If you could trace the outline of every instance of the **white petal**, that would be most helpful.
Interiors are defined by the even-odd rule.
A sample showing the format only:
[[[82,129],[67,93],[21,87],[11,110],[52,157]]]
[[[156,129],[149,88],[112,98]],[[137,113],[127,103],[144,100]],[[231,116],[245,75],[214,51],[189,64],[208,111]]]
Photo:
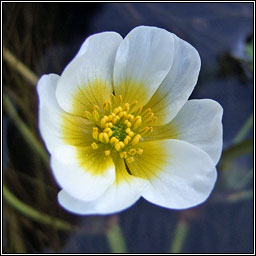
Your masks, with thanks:
[[[114,68],[114,87],[116,95],[122,95],[125,102],[131,102],[136,99],[143,106],[151,97],[165,77],[169,71],[173,60],[173,50],[174,42],[173,35],[166,30],[153,27],[140,26],[132,30],[125,38],[120,45],[117,52]]]
[[[117,48],[122,40],[122,38],[118,33],[112,32],[106,32],[97,34],[90,37],[85,41],[77,55],[65,69],[62,74],[57,86],[57,99],[61,107],[66,111],[73,114],[82,115],[83,112],[94,105],[102,105],[106,98],[108,98],[113,91],[112,85],[113,67]],[[80,104],[79,107],[74,108],[75,104]]]
[[[57,183],[72,196],[80,200],[94,200],[104,193],[104,192],[113,182],[115,178],[115,171],[114,164],[108,161],[108,164],[104,164],[100,158],[97,163],[94,158],[88,160],[88,169],[87,169],[79,164],[79,159],[77,149],[78,151],[79,147],[76,148],[71,146],[61,146],[54,151],[51,157],[51,167]],[[99,172],[95,172],[94,168],[97,168]],[[101,170],[98,169],[104,168]]]
[[[183,107],[173,120],[167,124],[162,126],[154,127],[153,133],[146,139],[149,140],[176,139],[182,140],[190,143],[200,148],[209,154],[215,165],[218,162],[222,151],[223,138],[222,137],[222,120],[223,110],[221,106],[216,101],[208,99],[202,99],[200,100],[189,100]]]
[[[175,209],[183,209],[195,206],[203,202],[207,199],[213,188],[217,177],[217,173],[213,162],[207,153],[189,143],[177,140],[165,140],[161,141],[149,142],[140,143],[144,150],[141,158],[128,165],[130,170],[133,174],[137,174],[141,176],[147,176],[151,184],[143,191],[142,196],[147,200],[155,204],[165,207]],[[147,148],[148,146],[151,150],[147,152]]]
[[[152,111],[158,119],[158,124],[163,124],[168,122],[173,119],[188,99],[194,88],[197,82],[198,77],[200,69],[201,63],[200,57],[196,49],[191,45],[185,41],[179,38],[173,34],[174,42],[174,58],[172,66],[169,72],[164,80],[145,108],[152,107]]]
[[[209,154],[215,165],[219,160],[221,155],[223,142],[222,133],[222,121],[223,109],[220,104],[213,100],[207,99],[203,99],[199,100],[191,100],[187,102],[171,123],[179,131],[178,139],[186,141],[200,148]]]
[[[50,153],[59,146],[64,144],[61,138],[61,116],[64,112],[60,107],[57,102],[56,95],[56,89],[57,83],[59,79],[59,76],[55,74],[43,75],[38,82],[37,89],[38,94],[39,98],[39,128],[47,148]]]
[[[138,178],[132,176],[127,173],[123,173],[122,179],[120,178],[121,172],[126,172],[125,168],[124,163],[120,163],[116,171],[119,176],[119,180],[117,181],[108,188],[101,197],[93,201],[88,202],[76,199],[71,196],[64,190],[60,191],[58,195],[58,200],[60,204],[67,210],[74,213],[79,214],[110,214],[114,213],[119,212],[133,205],[141,196],[142,191],[148,186],[148,182],[142,179]],[[121,167],[124,170],[120,170]]]

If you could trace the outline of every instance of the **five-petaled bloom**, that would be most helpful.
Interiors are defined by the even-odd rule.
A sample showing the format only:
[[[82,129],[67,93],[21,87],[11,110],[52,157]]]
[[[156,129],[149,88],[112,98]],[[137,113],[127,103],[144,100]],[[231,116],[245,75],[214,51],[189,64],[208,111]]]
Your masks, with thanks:
[[[154,204],[173,209],[185,209],[199,204],[206,200],[214,186],[217,175],[215,166],[220,157],[222,148],[222,107],[216,102],[210,99],[188,100],[197,81],[201,64],[199,54],[193,46],[166,30],[154,27],[141,26],[134,28],[124,39],[116,32],[106,32],[93,35],[86,39],[74,59],[70,62],[61,75],[51,74],[42,76],[37,87],[40,101],[39,110],[39,125],[42,136],[51,155],[51,166],[55,179],[62,189],[58,195],[58,201],[65,209],[78,214],[108,214],[124,210],[136,202],[141,196]]]

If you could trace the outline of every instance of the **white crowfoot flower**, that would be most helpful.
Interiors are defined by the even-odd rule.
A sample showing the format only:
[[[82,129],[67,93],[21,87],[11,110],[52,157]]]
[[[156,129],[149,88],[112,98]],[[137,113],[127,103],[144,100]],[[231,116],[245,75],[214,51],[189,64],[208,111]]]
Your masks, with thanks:
[[[44,75],[40,78],[37,88],[40,102],[39,107],[39,128],[47,148],[51,155],[51,168],[57,182],[62,189],[58,196],[58,201],[65,209],[78,214],[108,214],[121,211],[131,206],[141,197],[155,204],[171,209],[185,209],[199,204],[205,201],[213,189],[217,175],[215,167],[220,157],[222,148],[222,107],[216,102],[209,99],[187,101],[197,81],[201,64],[199,54],[193,46],[166,30],[154,27],[141,26],[133,29],[124,39],[116,32],[106,32],[93,35],[86,39],[76,56],[68,65],[60,76],[54,74]]]

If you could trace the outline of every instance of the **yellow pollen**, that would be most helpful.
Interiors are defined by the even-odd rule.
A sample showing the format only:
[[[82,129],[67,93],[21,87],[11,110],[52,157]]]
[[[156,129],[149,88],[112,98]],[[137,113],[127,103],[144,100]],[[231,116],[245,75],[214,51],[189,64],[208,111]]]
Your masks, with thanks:
[[[87,119],[91,119],[92,117],[91,113],[89,111],[85,111],[84,114]]]
[[[120,143],[116,143],[118,144],[115,144],[115,147],[116,151],[120,151],[121,150],[121,146]]]
[[[106,150],[105,152],[104,150],[105,155],[108,156],[110,155],[110,150]]]
[[[130,154],[128,155],[135,155],[136,153],[136,149],[130,149],[128,153]]]
[[[129,134],[129,137],[133,137],[134,136],[134,132],[130,131],[132,132],[129,132],[128,136]]]
[[[99,111],[100,111],[100,109],[98,105],[94,105],[93,108],[94,110]]]
[[[122,111],[118,113],[118,115],[121,119],[123,117],[124,113],[124,111]]]
[[[129,139],[126,137],[124,140],[124,144],[127,145],[129,143]]]
[[[129,159],[128,157],[126,161],[129,163],[135,162],[134,161],[134,157],[129,157]]]
[[[91,145],[91,146],[93,149],[97,149],[98,147],[98,146],[94,141]]]
[[[119,144],[121,147],[122,148],[126,147],[125,146],[125,145],[122,141],[120,142],[119,143]]]
[[[142,122],[142,120],[143,119],[139,118],[135,121],[133,128],[136,129],[139,127]],[[137,115],[136,119],[138,117]]]
[[[143,153],[143,149],[142,148],[138,148],[137,150],[137,154],[141,155]]]
[[[144,110],[142,105],[135,107],[138,101],[134,100],[131,104],[123,102],[123,97],[119,95],[115,96],[113,93],[108,101],[106,99],[102,106],[94,105],[91,112],[85,110],[84,115],[91,122],[94,127],[92,129],[92,137],[94,141],[91,145],[92,148],[102,150],[106,156],[110,156],[113,150],[118,152],[120,158],[127,160],[127,163],[135,162],[136,156],[143,154],[143,148],[134,148],[134,145],[138,144],[143,139],[142,136],[146,135],[153,131],[153,129],[149,124],[157,119],[150,108]],[[101,142],[105,145],[101,147]]]
[[[130,106],[129,103],[125,103],[124,106],[124,111],[129,111]]]
[[[117,141],[119,140],[115,137],[111,137],[110,142],[111,145],[115,144],[116,140]]]
[[[127,152],[124,151],[119,154],[121,158],[126,158],[127,156]]]
[[[103,105],[103,109],[105,113],[108,113],[110,110],[110,102],[107,100],[106,100]]]
[[[98,114],[97,110],[93,110],[92,115],[96,122],[97,121],[99,120],[99,112]]]
[[[128,134],[130,134],[128,133],[132,131],[130,130],[132,129],[128,128],[124,131]]]
[[[133,139],[131,142],[132,146],[133,145],[137,144],[140,140],[141,139],[141,135],[137,134]]]
[[[108,133],[100,133],[99,136],[99,140],[104,143],[108,143],[109,142],[109,138],[107,134]]]
[[[125,120],[129,122],[126,123],[126,125],[129,129],[132,125],[132,123],[127,120]]]

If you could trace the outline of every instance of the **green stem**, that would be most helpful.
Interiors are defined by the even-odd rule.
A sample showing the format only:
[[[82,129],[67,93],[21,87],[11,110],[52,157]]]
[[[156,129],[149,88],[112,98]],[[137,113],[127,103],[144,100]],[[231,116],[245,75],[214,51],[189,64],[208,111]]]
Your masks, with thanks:
[[[117,223],[113,225],[112,225],[110,229],[107,231],[106,235],[108,242],[109,245],[112,253],[127,253],[127,250],[125,240],[123,236],[122,231],[119,225]]]
[[[38,78],[31,70],[15,57],[9,50],[4,47],[3,48],[3,59],[14,69],[23,76],[24,79],[34,86],[37,84]]]
[[[229,165],[234,158],[250,153],[253,151],[253,139],[251,138],[249,139],[248,139],[236,144],[234,144],[224,151],[222,154],[221,160],[219,164],[218,164],[221,169],[228,169]]]
[[[241,142],[246,136],[251,128],[252,128],[253,124],[253,114],[251,114],[247,120],[241,128],[233,140],[233,143],[236,144]]]
[[[7,113],[14,123],[18,129],[24,137],[28,143],[39,155],[44,162],[45,162],[47,166],[49,162],[49,157],[42,145],[40,143],[35,136],[23,121],[19,116],[16,111],[16,110],[8,96],[4,95],[3,100],[3,104]]]
[[[182,251],[183,246],[187,236],[189,228],[189,226],[186,220],[182,219],[180,219],[176,227],[172,244],[170,251],[170,253],[181,253]]]
[[[40,223],[53,226],[57,228],[57,229],[69,231],[74,230],[75,227],[68,223],[64,221],[52,217],[48,215],[38,211],[23,202],[13,195],[5,185],[3,183],[3,197],[9,205],[13,207],[15,209],[22,214]]]

